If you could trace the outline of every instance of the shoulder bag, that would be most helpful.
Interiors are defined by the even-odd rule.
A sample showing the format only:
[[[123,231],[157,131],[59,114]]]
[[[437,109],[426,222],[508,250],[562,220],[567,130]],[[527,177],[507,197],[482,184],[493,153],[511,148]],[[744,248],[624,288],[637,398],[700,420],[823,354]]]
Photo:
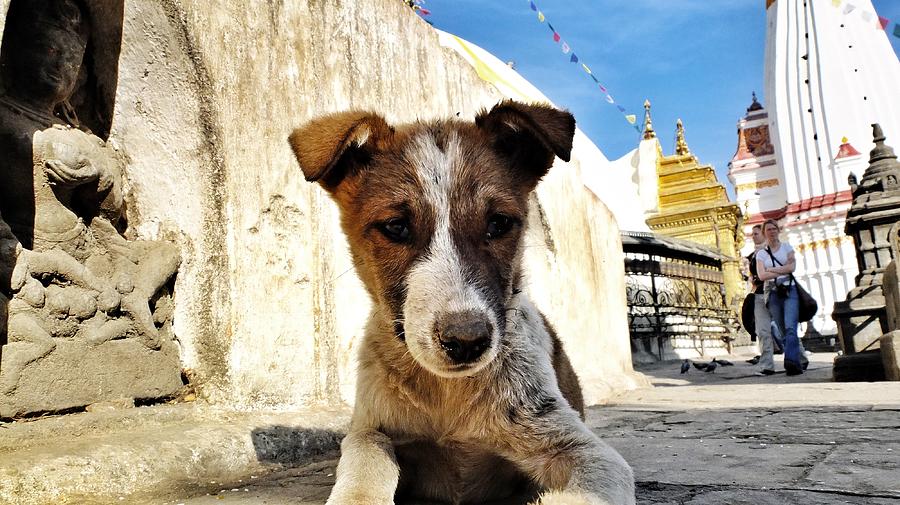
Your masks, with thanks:
[[[808,292],[796,279],[793,274],[790,274],[791,280],[796,287],[798,294],[799,316],[798,318],[799,322],[807,322],[811,320],[817,312],[818,308],[817,302]],[[768,246],[767,245],[766,250],[774,263],[780,266],[784,265],[775,258]]]

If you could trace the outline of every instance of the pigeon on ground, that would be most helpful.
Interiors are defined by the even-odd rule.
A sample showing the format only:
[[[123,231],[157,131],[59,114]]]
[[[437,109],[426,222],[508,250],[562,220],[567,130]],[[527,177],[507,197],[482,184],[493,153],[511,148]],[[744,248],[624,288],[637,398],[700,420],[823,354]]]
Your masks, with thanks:
[[[714,362],[721,366],[733,366],[735,365],[731,362],[727,360],[714,358],[713,361]]]
[[[692,362],[693,366],[699,370],[707,370],[707,369],[710,365],[710,363],[698,362]]]
[[[681,365],[681,374],[685,374],[689,371],[691,362],[687,359],[684,359]]]
[[[748,360],[746,360],[746,362],[752,365],[757,365],[761,357],[760,355],[757,355],[752,358]]]
[[[708,364],[704,371],[707,373],[714,372],[717,367],[717,361],[714,360]]]

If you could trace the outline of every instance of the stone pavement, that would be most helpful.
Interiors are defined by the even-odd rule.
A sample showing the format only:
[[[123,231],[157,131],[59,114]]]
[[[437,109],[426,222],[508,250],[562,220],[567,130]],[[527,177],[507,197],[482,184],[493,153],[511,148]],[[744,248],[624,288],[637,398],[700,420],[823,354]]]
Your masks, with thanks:
[[[614,400],[609,406],[594,409],[589,420],[591,427],[618,449],[634,468],[638,485],[638,503],[663,505],[712,503],[733,504],[783,504],[799,502],[818,504],[900,504],[900,383],[830,383],[832,353],[812,355],[810,369],[803,376],[787,377],[782,373],[765,378],[751,375],[757,369],[736,358],[734,367],[720,367],[711,375],[694,369],[681,376],[678,364],[658,365],[641,370],[650,377],[656,388],[629,392]]]
[[[587,423],[633,465],[638,483],[638,504],[782,504],[786,503],[835,504],[900,504],[900,383],[829,383],[832,354],[814,355],[808,373],[798,377],[754,377],[754,368],[733,357],[734,367],[721,367],[709,375],[693,369],[686,375],[679,374],[679,362],[642,368],[657,387],[624,393],[606,405],[590,408]],[[139,450],[114,458],[128,475],[155,484],[124,486],[125,479],[110,469],[101,469],[125,491],[116,498],[114,485],[100,494],[60,495],[52,503],[111,503],[208,505],[213,504],[323,505],[334,480],[337,436],[346,421],[346,412],[315,412],[298,421],[296,413],[268,414],[263,419],[249,414],[210,412],[190,421],[196,425],[188,432],[178,434],[179,425],[167,425],[162,419],[188,415],[174,407],[165,407],[151,420],[147,433],[156,433],[161,442],[146,455]],[[3,449],[3,426],[15,432],[19,427],[0,424],[0,504],[4,483],[22,481],[23,467],[12,474]],[[257,461],[246,461],[236,457],[244,432],[249,430]],[[154,458],[171,459],[173,454],[181,458],[180,466],[153,465]],[[59,464],[43,472],[50,482],[59,481]],[[31,453],[53,456],[53,449],[35,443]],[[83,468],[75,473],[82,479],[91,477]],[[92,428],[80,426],[87,441]],[[99,456],[96,451],[83,458]]]

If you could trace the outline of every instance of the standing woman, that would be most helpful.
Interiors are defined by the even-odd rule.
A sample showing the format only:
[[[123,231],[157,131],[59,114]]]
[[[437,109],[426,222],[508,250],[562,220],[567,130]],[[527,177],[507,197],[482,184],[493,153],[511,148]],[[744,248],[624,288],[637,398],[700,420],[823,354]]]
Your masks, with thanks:
[[[799,303],[797,288],[792,275],[796,266],[794,251],[790,244],[781,242],[779,238],[780,228],[776,220],[770,219],[763,224],[763,230],[766,240],[766,246],[756,254],[758,278],[765,282],[764,288],[768,309],[784,340],[784,365],[787,375],[797,375],[803,373],[802,362],[803,358],[798,335]]]

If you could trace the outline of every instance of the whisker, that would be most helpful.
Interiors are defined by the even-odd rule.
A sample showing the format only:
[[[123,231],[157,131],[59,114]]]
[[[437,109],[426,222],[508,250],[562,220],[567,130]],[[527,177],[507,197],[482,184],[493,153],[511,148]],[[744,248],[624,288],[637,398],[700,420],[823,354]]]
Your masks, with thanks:
[[[360,263],[357,259],[351,258],[351,266],[327,282],[328,283],[333,283],[352,270],[360,264]]]
[[[337,276],[335,277],[330,281],[328,282],[332,283],[336,282],[339,279],[344,275],[349,272],[355,268],[355,265],[349,268]]]

